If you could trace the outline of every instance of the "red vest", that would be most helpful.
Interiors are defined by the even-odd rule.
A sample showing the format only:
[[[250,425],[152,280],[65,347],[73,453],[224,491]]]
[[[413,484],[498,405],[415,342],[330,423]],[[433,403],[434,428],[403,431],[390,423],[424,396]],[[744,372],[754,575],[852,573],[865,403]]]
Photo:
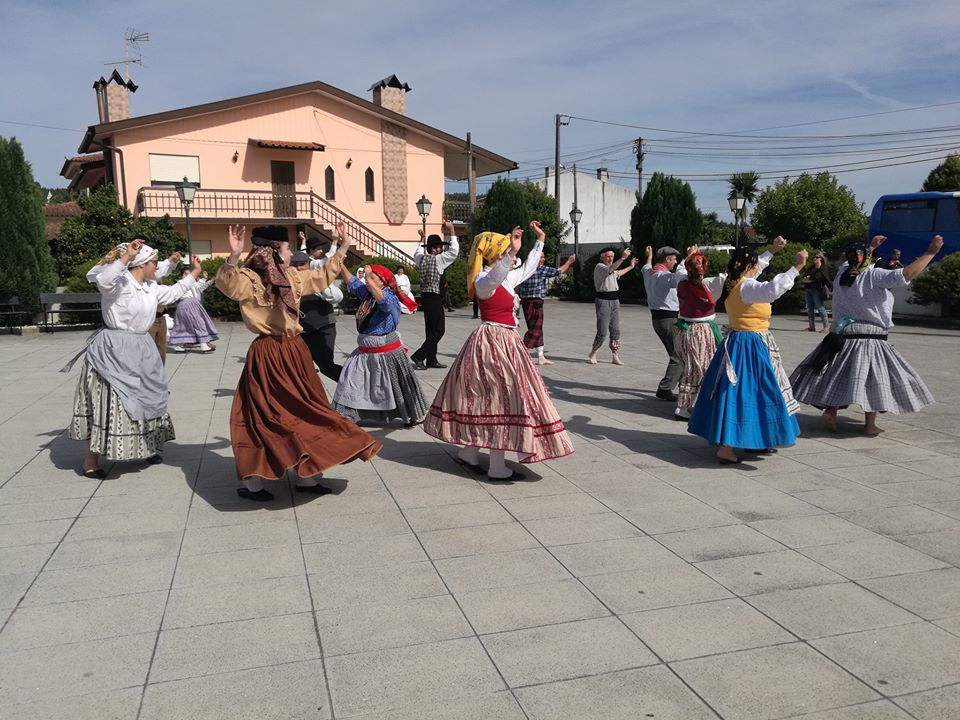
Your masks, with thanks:
[[[501,285],[489,299],[479,299],[478,302],[481,320],[514,327],[516,326],[516,318],[514,312],[514,296]]]
[[[679,315],[684,318],[695,319],[709,316],[715,314],[715,301],[705,287],[696,287],[687,280],[681,280],[677,286],[677,295],[679,303]]]

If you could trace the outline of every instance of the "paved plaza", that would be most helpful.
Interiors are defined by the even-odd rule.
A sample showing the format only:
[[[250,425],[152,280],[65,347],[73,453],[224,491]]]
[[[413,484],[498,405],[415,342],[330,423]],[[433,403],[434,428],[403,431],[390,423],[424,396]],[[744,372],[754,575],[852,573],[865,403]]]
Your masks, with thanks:
[[[645,307],[622,308],[624,367],[584,363],[594,333],[592,305],[546,303],[547,352],[558,362],[543,373],[577,450],[570,458],[521,468],[528,479],[508,485],[480,482],[453,463],[450,448],[398,425],[374,430],[385,446],[375,461],[334,468],[325,480],[337,494],[319,497],[291,493],[286,481],[266,506],[238,499],[227,418],[251,334],[240,324],[224,323],[217,352],[168,356],[172,414],[177,432],[160,465],[113,464],[104,482],[79,477],[82,447],[65,437],[77,375],[57,372],[85,342],[86,332],[0,337],[0,715],[11,720],[406,718],[413,720],[631,719],[957,720],[960,710],[960,387],[956,380],[960,332],[902,326],[890,338],[928,383],[938,403],[917,415],[879,418],[886,432],[875,440],[856,433],[861,414],[848,410],[838,436],[823,432],[816,411],[803,407],[798,445],[736,467],[719,467],[704,443],[671,419],[673,407],[653,397],[665,361]],[[789,372],[819,339],[799,316],[773,322]],[[442,359],[449,362],[476,322],[462,310],[448,316]],[[424,331],[420,314],[401,325],[407,344],[417,347]],[[352,350],[353,318],[341,317],[340,350]],[[431,399],[443,371],[419,374]]]

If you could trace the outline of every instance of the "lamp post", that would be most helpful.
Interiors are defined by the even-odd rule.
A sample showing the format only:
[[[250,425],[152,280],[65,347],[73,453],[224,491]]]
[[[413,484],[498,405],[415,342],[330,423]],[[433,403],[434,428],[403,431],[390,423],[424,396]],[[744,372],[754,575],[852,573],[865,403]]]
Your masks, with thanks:
[[[423,236],[423,240],[425,243],[427,238],[426,233],[426,225],[427,217],[430,213],[432,206],[432,202],[423,195],[416,203],[416,207],[422,220]]]
[[[199,187],[199,183],[192,182],[188,181],[187,177],[183,177],[183,181],[174,184],[179,199],[184,210],[185,216],[186,237],[188,245],[187,258],[188,267],[192,262],[192,245],[190,231],[190,221],[189,210],[194,200],[196,192]]]
[[[742,211],[745,206],[746,198],[736,191],[728,197],[728,203],[731,210],[734,214],[735,238],[735,248],[739,250],[739,227],[738,223],[742,216]]]
[[[575,301],[579,301],[579,234],[578,229],[583,213],[574,203],[569,215],[574,227],[574,254],[576,258],[574,265],[574,289]]]

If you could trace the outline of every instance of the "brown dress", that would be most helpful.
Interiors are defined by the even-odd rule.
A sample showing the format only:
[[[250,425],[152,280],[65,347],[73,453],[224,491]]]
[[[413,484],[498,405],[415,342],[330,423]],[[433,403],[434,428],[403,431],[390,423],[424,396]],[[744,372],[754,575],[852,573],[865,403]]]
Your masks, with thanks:
[[[310,477],[336,465],[359,459],[370,460],[381,448],[381,442],[332,409],[313,364],[309,351],[300,336],[301,330],[298,319],[287,311],[282,304],[266,297],[264,286],[258,275],[251,271],[224,263],[216,277],[216,286],[225,294],[238,302],[245,325],[260,336],[249,347],[244,369],[232,404],[230,424],[238,477],[244,479],[255,477],[271,480],[280,479],[289,468],[295,468],[299,477]],[[285,271],[298,304],[303,294],[323,291],[340,270],[340,256],[334,256],[320,270],[300,271],[290,268]]]

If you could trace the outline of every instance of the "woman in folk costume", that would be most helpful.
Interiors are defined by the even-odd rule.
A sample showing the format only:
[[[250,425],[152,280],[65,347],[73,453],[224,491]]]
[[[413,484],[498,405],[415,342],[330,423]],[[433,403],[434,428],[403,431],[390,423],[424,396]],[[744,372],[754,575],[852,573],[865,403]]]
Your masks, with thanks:
[[[399,290],[394,274],[386,267],[379,265],[368,265],[365,272],[365,282],[355,277],[343,266],[340,273],[349,290],[361,303],[356,315],[358,347],[345,361],[333,399],[333,408],[353,421],[368,420],[386,421],[399,417],[409,428],[421,422],[427,410],[427,403],[397,331],[402,308],[416,310],[416,303]]]
[[[705,277],[708,266],[707,258],[699,251],[685,258],[684,265],[688,275],[679,281],[676,288],[679,305],[679,316],[674,329],[674,347],[683,367],[678,387],[678,396],[674,420],[688,420],[695,404],[703,376],[723,338],[715,321],[715,307],[727,278],[726,272],[711,278]],[[782,250],[787,242],[779,236],[758,259],[759,273],[766,268],[774,254]]]
[[[320,269],[299,271],[290,266],[291,253],[285,228],[277,226],[257,228],[252,232],[253,247],[241,269],[237,264],[244,245],[245,228],[230,227],[231,254],[216,276],[216,287],[239,304],[245,326],[259,336],[251,343],[231,410],[230,429],[238,476],[243,485],[237,492],[243,498],[266,502],[274,496],[263,487],[263,480],[279,480],[290,468],[296,468],[296,491],[322,494],[329,491],[317,482],[325,469],[357,459],[370,460],[379,450],[382,444],[331,408],[304,341],[300,338],[299,303],[303,294],[322,292],[337,275],[350,244],[342,224],[337,229],[345,239],[339,250]]]
[[[891,327],[894,298],[889,288],[906,286],[926,268],[943,246],[943,237],[935,236],[926,251],[905,268],[885,269],[872,265],[871,254],[886,238],[876,235],[869,248],[854,245],[846,248],[846,261],[839,269],[833,287],[834,329],[814,351],[803,360],[791,376],[798,401],[824,409],[823,421],[830,431],[837,432],[837,409],[854,404],[860,405],[865,413],[863,433],[876,437],[881,431],[876,424],[877,412],[910,413],[933,403],[933,397],[921,378],[886,338]]]
[[[468,338],[438,391],[424,424],[425,431],[431,436],[462,447],[456,461],[473,472],[483,472],[479,462],[479,448],[490,449],[488,477],[494,480],[508,480],[520,477],[505,464],[505,452],[518,452],[521,463],[531,463],[566,456],[574,450],[541,378],[518,334],[516,286],[535,273],[543,248],[544,235],[537,220],[530,223],[537,239],[522,267],[515,263],[521,244],[522,231],[518,226],[510,236],[485,231],[475,237],[468,261],[468,295],[478,298],[482,323]]]
[[[137,240],[116,248],[88,272],[86,280],[96,284],[102,295],[101,310],[105,327],[95,333],[87,344],[75,397],[73,417],[68,432],[71,439],[88,441],[82,469],[84,477],[103,480],[105,473],[98,465],[101,454],[112,460],[143,459],[152,464],[159,463],[163,443],[175,437],[173,425],[167,410],[169,392],[162,360],[154,342],[148,333],[156,318],[157,307],[178,301],[192,288],[202,269],[195,258],[192,272],[172,286],[159,285],[154,278],[157,268],[157,251]]]
[[[185,352],[184,345],[196,346],[199,352],[212,352],[215,348],[212,343],[219,338],[217,330],[202,303],[202,293],[215,282],[207,277],[207,273],[203,271],[199,280],[187,293],[177,305],[173,326],[168,341],[175,352]]]
[[[734,448],[771,450],[776,446],[793,444],[800,431],[795,415],[798,405],[793,396],[776,341],[768,327],[772,312],[771,303],[791,289],[808,256],[806,249],[797,253],[793,267],[766,282],[755,280],[760,271],[759,257],[750,247],[740,247],[728,263],[728,276],[724,286],[724,296],[731,332],[719,346],[704,377],[688,426],[689,432],[703,437],[712,445],[719,446],[716,455],[721,464],[740,463]]]

